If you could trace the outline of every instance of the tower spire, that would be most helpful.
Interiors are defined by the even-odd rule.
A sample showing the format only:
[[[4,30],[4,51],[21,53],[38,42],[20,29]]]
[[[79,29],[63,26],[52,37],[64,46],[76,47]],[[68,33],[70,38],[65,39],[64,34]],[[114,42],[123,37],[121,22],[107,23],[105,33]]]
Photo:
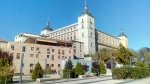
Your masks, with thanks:
[[[84,8],[84,12],[83,10],[82,15],[87,14],[88,14],[88,15],[93,17],[91,13],[89,12],[88,8],[87,1],[85,0]]]

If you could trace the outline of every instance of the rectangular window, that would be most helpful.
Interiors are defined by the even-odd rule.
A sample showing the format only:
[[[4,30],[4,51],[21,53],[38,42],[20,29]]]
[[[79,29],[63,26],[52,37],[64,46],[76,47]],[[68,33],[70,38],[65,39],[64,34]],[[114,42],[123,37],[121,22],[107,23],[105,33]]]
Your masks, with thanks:
[[[34,47],[31,47],[32,52],[34,49]]]
[[[49,58],[49,55],[47,55],[47,58]]]
[[[61,54],[60,48],[58,51],[58,54]]]
[[[24,45],[22,48],[22,52],[25,52],[26,48]]]
[[[47,50],[48,51],[50,51],[49,47]]]
[[[51,64],[51,67],[54,67],[54,64]]]
[[[39,58],[39,54],[36,54],[36,58]]]
[[[46,68],[48,69],[50,67],[49,64],[46,64]]]
[[[30,54],[30,57],[33,58],[33,54]]]
[[[54,55],[52,55],[52,60],[54,60]]]
[[[52,52],[54,52],[54,49],[52,49]]]
[[[82,33],[82,37],[84,37],[84,33]]]
[[[94,33],[91,33],[91,39],[93,34]]]
[[[62,51],[62,55],[66,54],[65,53],[63,49]]]
[[[69,50],[69,53],[71,53],[71,50]]]
[[[39,49],[37,46],[36,50],[38,51]]]
[[[31,74],[34,68],[34,64],[31,63],[30,66],[30,72]]]
[[[59,60],[61,56],[58,56],[58,58]]]
[[[11,45],[11,49],[14,50],[15,46],[13,45]]]
[[[17,53],[16,59],[20,59],[20,53]]]
[[[58,67],[60,67],[60,64],[58,64]]]

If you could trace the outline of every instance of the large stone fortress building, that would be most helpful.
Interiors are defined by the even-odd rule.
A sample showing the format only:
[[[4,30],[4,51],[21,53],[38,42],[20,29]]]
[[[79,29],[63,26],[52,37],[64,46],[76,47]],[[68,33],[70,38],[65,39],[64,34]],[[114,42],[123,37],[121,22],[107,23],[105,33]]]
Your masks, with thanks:
[[[117,48],[121,42],[127,49],[128,45],[128,37],[123,33],[122,28],[120,33],[121,34],[117,37],[111,35],[103,32],[99,30],[95,29],[95,24],[93,15],[89,12],[87,4],[85,3],[83,12],[82,13],[78,18],[78,21],[76,23],[60,28],[56,30],[53,30],[50,26],[48,20],[46,27],[42,30],[40,35],[30,34],[26,33],[22,33],[16,36],[15,39],[16,42],[24,42],[29,36],[36,37],[52,39],[56,39],[63,40],[67,41],[72,40],[76,41],[81,42],[84,44],[84,54],[92,54],[99,50],[100,49],[105,47],[112,48]]]

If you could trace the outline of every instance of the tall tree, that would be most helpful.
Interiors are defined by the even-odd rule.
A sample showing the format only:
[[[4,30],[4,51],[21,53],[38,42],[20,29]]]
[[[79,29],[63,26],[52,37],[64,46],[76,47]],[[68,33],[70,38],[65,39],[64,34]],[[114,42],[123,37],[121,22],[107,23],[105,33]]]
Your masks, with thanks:
[[[5,84],[6,84],[6,82],[10,82],[14,81],[12,80],[14,71],[15,71],[15,68],[13,66],[13,57],[9,52],[3,51],[1,48],[0,50],[0,83],[4,83],[5,82]]]
[[[39,62],[36,63],[38,64],[36,64],[31,76],[34,81],[36,78],[43,78],[44,71],[43,70]]]
[[[75,73],[78,75],[83,75],[85,73],[85,69],[84,71],[82,64],[79,62],[78,61],[75,67]]]
[[[122,44],[120,44],[118,49],[113,52],[113,57],[115,60],[116,61],[119,63],[121,63],[125,65],[129,64],[130,62],[130,56],[132,59],[133,55],[132,53],[129,49],[125,48]]]

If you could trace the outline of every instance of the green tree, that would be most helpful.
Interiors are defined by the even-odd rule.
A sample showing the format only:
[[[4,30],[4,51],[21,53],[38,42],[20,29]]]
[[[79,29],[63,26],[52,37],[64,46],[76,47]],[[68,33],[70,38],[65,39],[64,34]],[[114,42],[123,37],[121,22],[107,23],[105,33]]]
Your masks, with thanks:
[[[73,65],[71,60],[69,58],[67,62],[66,60],[65,67],[63,70],[63,78],[68,78],[69,73],[70,73],[70,77],[74,77],[72,76],[73,70],[72,72]]]
[[[105,48],[101,48],[99,51],[92,55],[92,59],[96,59],[100,61],[101,60],[105,62],[105,63],[109,61],[110,59],[110,53],[111,55],[114,50],[112,49]]]
[[[6,84],[6,82],[12,82],[13,80],[12,81],[14,70],[15,72],[15,68],[13,66],[13,57],[9,52],[3,51],[1,48],[0,50],[0,83],[3,83],[1,84],[5,83]]]
[[[75,71],[76,75],[83,75],[85,73],[85,69],[84,71],[82,64],[79,62],[78,61],[75,67]]]
[[[43,78],[44,71],[43,70],[39,62],[36,63],[38,64],[36,64],[31,76],[34,81],[36,78]]]
[[[130,59],[129,61],[130,57],[133,58],[133,55],[131,51],[123,46],[124,45],[120,44],[118,49],[113,52],[113,57],[115,60],[116,61],[119,63],[126,65],[130,63]]]
[[[103,61],[99,61],[99,73],[102,74],[106,74],[106,69]]]

